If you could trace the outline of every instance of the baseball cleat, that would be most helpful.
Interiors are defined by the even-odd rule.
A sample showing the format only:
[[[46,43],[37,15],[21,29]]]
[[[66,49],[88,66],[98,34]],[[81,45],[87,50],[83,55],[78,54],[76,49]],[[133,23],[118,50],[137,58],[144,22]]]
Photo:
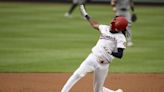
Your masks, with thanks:
[[[119,89],[114,92],[123,92],[123,90],[121,89]]]
[[[65,13],[64,16],[67,17],[71,18],[72,17],[71,14],[67,13]]]

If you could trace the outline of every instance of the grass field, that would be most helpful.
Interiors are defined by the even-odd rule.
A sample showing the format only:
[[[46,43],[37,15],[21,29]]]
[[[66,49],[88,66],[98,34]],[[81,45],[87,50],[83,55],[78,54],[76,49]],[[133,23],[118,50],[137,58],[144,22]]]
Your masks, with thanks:
[[[63,16],[70,4],[61,4],[45,3],[47,4],[39,3],[0,3],[0,72],[73,72],[87,56],[90,52],[91,48],[94,46],[99,37],[99,33],[90,27],[90,25],[82,18],[78,9],[73,13],[73,18],[66,18]],[[122,60],[114,59],[112,64],[110,68],[110,72],[137,73],[164,73],[164,15],[164,7],[136,6],[136,12],[138,16],[138,20],[133,26],[133,34],[134,46],[126,49],[124,58]],[[101,23],[106,24],[111,20],[114,15],[110,5],[94,5],[88,4],[87,7],[89,14],[95,19]]]

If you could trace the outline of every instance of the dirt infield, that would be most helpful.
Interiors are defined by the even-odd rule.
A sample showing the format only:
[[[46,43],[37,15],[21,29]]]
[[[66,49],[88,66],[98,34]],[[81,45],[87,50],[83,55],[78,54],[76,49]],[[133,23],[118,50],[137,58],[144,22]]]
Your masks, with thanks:
[[[60,92],[60,91],[64,84],[71,74],[69,73],[0,73],[0,92]],[[124,90],[124,92],[164,92],[164,74],[109,74],[107,78],[105,84],[105,86],[114,90],[120,88]],[[92,89],[92,74],[89,74],[83,78],[72,88],[70,92],[93,92]]]

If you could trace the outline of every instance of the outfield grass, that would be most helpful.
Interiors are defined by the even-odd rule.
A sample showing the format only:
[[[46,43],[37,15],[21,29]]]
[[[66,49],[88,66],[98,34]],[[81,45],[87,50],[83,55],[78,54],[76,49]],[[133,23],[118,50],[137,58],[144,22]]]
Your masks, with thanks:
[[[30,3],[0,3],[0,72],[73,72],[87,56],[90,52],[91,48],[95,45],[99,35],[99,33],[90,27],[90,26],[81,16],[78,9],[73,13],[73,18],[66,18],[63,16],[70,4],[52,4],[48,3],[44,4]],[[136,6],[136,11],[138,16],[138,20],[133,26],[133,34],[134,46],[126,49],[124,58],[122,60],[114,59],[109,71],[113,72],[148,73],[164,73],[164,37],[164,15],[164,7],[150,7]],[[101,23],[106,24],[111,20],[114,14],[111,10],[111,6],[105,5],[87,5],[87,8],[90,15]]]

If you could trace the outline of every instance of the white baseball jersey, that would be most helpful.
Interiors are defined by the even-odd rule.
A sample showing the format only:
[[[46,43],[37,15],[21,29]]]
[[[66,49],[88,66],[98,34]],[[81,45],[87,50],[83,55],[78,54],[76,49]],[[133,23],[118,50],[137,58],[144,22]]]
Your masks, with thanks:
[[[100,60],[102,60],[110,62],[112,61],[112,57],[111,53],[112,51],[116,51],[118,47],[119,48],[126,48],[125,43],[126,43],[126,39],[124,35],[120,32],[121,33],[111,33],[110,30],[110,26],[104,25],[99,25],[99,30],[101,34],[100,33],[100,37],[97,43],[92,49],[92,53],[97,56]]]

